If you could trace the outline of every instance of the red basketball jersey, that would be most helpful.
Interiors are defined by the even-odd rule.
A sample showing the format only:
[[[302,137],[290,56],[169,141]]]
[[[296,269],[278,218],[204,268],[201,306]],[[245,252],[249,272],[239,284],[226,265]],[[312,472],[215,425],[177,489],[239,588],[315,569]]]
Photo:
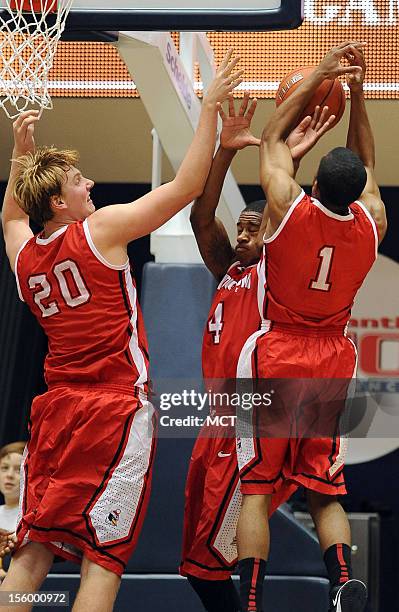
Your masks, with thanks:
[[[148,355],[147,342],[142,318],[137,299],[137,292],[128,261],[122,266],[115,266],[108,263],[97,250],[92,240],[87,220],[62,227],[48,238],[38,235],[29,240],[21,249],[17,257],[15,269],[20,298],[27,303],[46,333],[50,345],[45,365],[46,382],[49,386],[61,383],[105,383],[135,385],[146,391],[148,378]]]
[[[333,213],[316,200],[302,192],[293,203],[281,224],[273,236],[265,240],[265,272],[267,279],[263,309],[264,317],[274,322],[285,324],[314,327],[345,327],[349,320],[354,299],[377,256],[378,240],[377,228],[370,214],[361,202],[351,204],[348,215],[342,216]]]
[[[261,311],[264,282],[261,281],[263,268],[259,264],[243,268],[239,261],[232,264],[216,290],[204,333],[202,353],[203,376],[207,379],[220,378],[235,378],[238,359],[242,348],[248,337],[261,327]]]

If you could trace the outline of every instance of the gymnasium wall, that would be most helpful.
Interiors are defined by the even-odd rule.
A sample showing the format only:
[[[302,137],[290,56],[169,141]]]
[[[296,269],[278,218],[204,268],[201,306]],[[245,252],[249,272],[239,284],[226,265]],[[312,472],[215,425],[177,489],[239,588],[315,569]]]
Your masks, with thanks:
[[[54,102],[54,111],[45,112],[38,127],[36,140],[38,144],[54,144],[58,146],[78,149],[81,154],[81,165],[85,174],[100,183],[149,183],[151,176],[151,164],[152,144],[151,133],[152,125],[140,99],[98,99],[56,98]],[[399,184],[397,144],[399,140],[399,102],[392,100],[368,100],[367,106],[376,139],[377,161],[377,177],[380,184],[386,186],[394,186]],[[317,160],[332,147],[345,144],[349,109],[349,104],[341,122],[322,139],[311,153],[303,160],[298,179],[304,184],[310,184],[313,179]],[[241,152],[233,162],[233,170],[238,184],[258,184],[258,153],[253,148]],[[0,151],[0,181],[7,180],[12,146],[11,122],[1,112],[0,121],[1,146]],[[253,122],[253,133],[260,135],[266,120],[274,110],[273,100],[260,100]],[[173,175],[169,163],[165,160],[163,178],[168,181]]]

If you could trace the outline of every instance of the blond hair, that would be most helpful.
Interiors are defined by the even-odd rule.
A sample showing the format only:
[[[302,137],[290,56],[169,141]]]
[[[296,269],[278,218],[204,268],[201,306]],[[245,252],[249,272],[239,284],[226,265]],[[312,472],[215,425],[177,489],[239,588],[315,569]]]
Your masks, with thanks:
[[[33,221],[42,226],[53,218],[54,213],[51,207],[51,197],[60,196],[63,184],[67,179],[66,172],[78,162],[79,156],[77,152],[72,150],[58,150],[53,147],[43,147],[34,152],[20,157],[16,160],[20,166],[20,172],[15,182],[13,196],[18,205]]]
[[[18,441],[18,442],[11,443],[4,446],[0,449],[0,461],[5,457],[10,454],[13,453],[23,454],[26,443],[22,441]]]

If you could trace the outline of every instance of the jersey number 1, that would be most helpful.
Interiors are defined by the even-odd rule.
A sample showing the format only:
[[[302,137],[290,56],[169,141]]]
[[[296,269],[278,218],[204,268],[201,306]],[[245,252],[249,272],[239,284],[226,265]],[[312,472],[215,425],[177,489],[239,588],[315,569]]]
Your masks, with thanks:
[[[58,283],[63,298],[65,302],[69,307],[74,308],[88,302],[90,298],[90,294],[83,280],[82,276],[76,263],[69,259],[54,266],[53,271]],[[50,298],[51,290],[51,286],[45,274],[40,274],[29,277],[28,283],[31,290],[35,290],[38,286],[43,289],[34,294],[34,300],[42,313],[42,318],[46,318],[58,314],[60,311],[57,303],[55,300],[44,305],[43,301]],[[76,290],[76,295],[72,296],[66,278],[66,271],[71,274]]]
[[[213,334],[213,340],[214,344],[219,344],[224,323],[223,320],[223,301],[216,306],[213,316],[208,323],[208,331]]]
[[[310,286],[311,289],[316,290],[328,292],[332,286],[328,281],[331,268],[334,251],[334,247],[326,246],[319,251],[318,256],[320,260],[319,268],[318,270],[316,279],[311,281]]]

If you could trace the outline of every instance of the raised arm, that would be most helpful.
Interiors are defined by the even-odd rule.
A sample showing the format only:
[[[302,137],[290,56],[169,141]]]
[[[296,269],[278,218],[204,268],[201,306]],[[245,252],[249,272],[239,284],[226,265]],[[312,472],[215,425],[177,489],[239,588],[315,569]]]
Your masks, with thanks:
[[[320,64],[308,78],[304,80],[294,93],[282,103],[266,124],[262,137],[260,152],[260,171],[261,183],[265,193],[269,208],[271,234],[277,229],[295,198],[300,194],[301,188],[294,179],[295,169],[292,157],[285,141],[303,109],[309,101],[317,87],[326,79],[333,79],[345,73],[354,73],[361,69],[357,66],[343,66],[340,60],[346,57],[351,50],[362,47],[362,43],[352,42],[346,42],[329,51]]]
[[[366,108],[363,86],[366,70],[366,65],[362,51],[355,49],[348,59],[352,64],[355,63],[361,66],[362,70],[356,74],[347,76],[347,80],[350,90],[351,102],[350,119],[347,142],[347,147],[359,155],[366,169],[367,175],[367,182],[364,190],[360,198],[375,220],[378,230],[380,243],[385,235],[387,227],[387,222],[385,208],[374,173],[375,163],[375,148],[374,139]]]
[[[291,132],[286,141],[288,147],[293,161],[294,171],[294,179],[299,168],[301,160],[315,145],[319,140],[330,128],[335,119],[335,115],[329,115],[329,110],[327,106],[323,107],[316,106],[313,116],[306,116]],[[264,210],[262,222],[259,235],[263,238],[265,234],[270,217],[268,205]]]
[[[234,254],[227,232],[221,220],[216,217],[216,211],[227,172],[237,151],[252,145],[259,146],[260,141],[253,136],[250,131],[250,125],[258,102],[254,99],[248,110],[249,94],[245,94],[243,102],[237,116],[235,112],[233,96],[229,97],[229,116],[225,114],[221,107],[219,111],[223,122],[220,146],[213,160],[210,172],[202,195],[194,203],[191,211],[190,220],[198,246],[205,264],[212,273],[218,280],[223,277],[232,261]]]
[[[234,71],[240,58],[233,58],[231,49],[225,57],[202,103],[202,108],[198,126],[193,140],[174,180],[158,188],[132,203],[105,207],[91,215],[88,222],[94,242],[104,256],[118,249],[125,249],[127,243],[157,229],[193,200],[201,195],[211,166],[216,140],[217,115],[218,111],[217,104],[225,100],[230,92],[241,82],[242,71]]]
[[[12,157],[10,174],[4,198],[1,218],[7,256],[8,256],[11,267],[14,273],[15,261],[17,254],[24,242],[31,238],[33,235],[29,225],[29,218],[17,204],[14,198],[13,194],[15,182],[20,170],[18,162],[19,157],[35,150],[34,133],[34,128],[35,124],[38,120],[38,111],[28,111],[21,114],[13,124],[14,146]]]

